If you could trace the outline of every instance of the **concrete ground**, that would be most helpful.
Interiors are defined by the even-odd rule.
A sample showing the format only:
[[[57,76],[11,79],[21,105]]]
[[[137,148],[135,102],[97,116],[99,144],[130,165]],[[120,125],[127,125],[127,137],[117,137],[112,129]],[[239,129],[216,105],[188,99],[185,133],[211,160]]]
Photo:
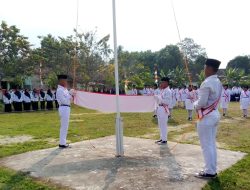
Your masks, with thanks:
[[[31,176],[41,178],[73,189],[84,190],[115,190],[119,189],[134,190],[148,190],[152,189],[165,190],[172,189],[179,190],[196,190],[201,189],[208,181],[196,178],[192,175],[203,167],[203,159],[200,147],[195,145],[183,144],[178,144],[169,142],[168,145],[156,145],[153,140],[124,137],[125,157],[119,158],[115,158],[115,137],[111,136],[94,140],[80,142],[71,144],[73,148],[63,149],[53,148],[35,151],[9,157],[0,160],[0,164],[18,171],[28,172]],[[218,170],[221,171],[229,167],[242,158],[246,154],[239,152],[235,152],[224,150],[218,150]]]

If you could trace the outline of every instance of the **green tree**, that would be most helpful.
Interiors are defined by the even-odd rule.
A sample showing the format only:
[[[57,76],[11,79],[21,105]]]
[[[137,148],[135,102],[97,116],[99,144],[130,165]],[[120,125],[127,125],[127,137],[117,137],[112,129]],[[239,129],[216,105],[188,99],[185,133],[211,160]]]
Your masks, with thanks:
[[[230,60],[227,66],[227,69],[231,68],[235,68],[245,70],[243,71],[247,74],[250,74],[250,57],[248,56],[238,56],[234,58],[235,59]]]
[[[188,78],[186,74],[184,73],[186,73],[183,68],[181,68],[177,66],[175,69],[171,70],[170,70],[166,73],[165,74],[162,70],[161,73],[161,77],[165,77],[166,76],[170,78],[171,82],[171,84],[177,87],[180,87],[184,85],[186,85],[190,82],[188,82]]]
[[[20,34],[20,30],[15,26],[8,26],[6,22],[2,21],[0,28],[0,80],[4,78],[4,77],[11,78],[15,79],[19,83],[24,80],[26,76],[28,76],[32,73],[33,69],[33,65],[31,60],[30,57],[30,48],[31,46],[29,42],[28,43],[28,38]]]
[[[224,82],[232,86],[236,85],[236,86],[240,85],[242,79],[243,81],[245,74],[244,70],[239,69],[235,68],[229,68],[227,69],[226,69],[225,73],[225,77],[223,82]]]

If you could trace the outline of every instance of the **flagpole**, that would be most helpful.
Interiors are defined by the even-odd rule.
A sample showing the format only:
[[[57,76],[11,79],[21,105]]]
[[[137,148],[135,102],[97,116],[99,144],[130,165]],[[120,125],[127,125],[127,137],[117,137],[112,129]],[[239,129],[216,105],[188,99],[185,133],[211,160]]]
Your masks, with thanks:
[[[114,55],[115,73],[115,77],[116,95],[116,113],[117,111],[116,120],[116,156],[119,157],[123,156],[124,155],[123,142],[123,132],[122,119],[120,114],[120,110],[119,91],[119,76],[118,67],[117,42],[116,23],[116,1],[114,0],[112,0],[113,10],[113,31],[114,49]]]

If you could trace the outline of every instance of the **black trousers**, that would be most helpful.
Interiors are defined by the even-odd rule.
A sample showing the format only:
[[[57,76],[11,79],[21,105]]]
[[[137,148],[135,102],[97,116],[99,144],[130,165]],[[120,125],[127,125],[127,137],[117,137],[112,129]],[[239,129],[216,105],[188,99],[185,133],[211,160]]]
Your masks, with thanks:
[[[45,101],[41,101],[40,104],[40,109],[43,110],[45,109]]]
[[[14,102],[13,106],[14,104],[14,110],[17,111],[22,111],[22,102]]]
[[[46,109],[47,108],[49,110],[53,110],[53,101],[47,101]]]
[[[30,111],[31,109],[31,103],[27,103],[25,102],[23,103],[24,109],[24,111]]]
[[[32,110],[37,111],[38,109],[38,102],[32,102]]]
[[[12,105],[10,104],[5,104],[4,109],[5,112],[12,112]]]

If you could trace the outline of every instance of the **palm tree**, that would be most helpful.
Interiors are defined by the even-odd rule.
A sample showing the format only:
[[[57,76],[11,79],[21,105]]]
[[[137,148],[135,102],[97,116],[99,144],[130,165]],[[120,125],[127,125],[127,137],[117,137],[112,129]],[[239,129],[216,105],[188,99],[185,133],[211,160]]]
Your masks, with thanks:
[[[199,87],[204,80],[205,80],[205,73],[203,69],[200,73],[201,74],[197,74],[198,82]]]
[[[242,70],[235,68],[228,68],[227,70],[226,68],[225,77],[225,81],[223,81],[229,84],[230,85],[234,85],[232,86],[237,85],[237,87],[240,83],[242,79],[243,81],[245,74],[244,70]]]
[[[175,69],[171,70],[170,70],[166,73],[165,74],[162,70],[161,72],[161,76],[164,77],[166,76],[170,78],[172,82],[173,85],[177,86],[181,86],[187,83],[188,79],[187,81],[187,75],[184,69],[177,66]]]

